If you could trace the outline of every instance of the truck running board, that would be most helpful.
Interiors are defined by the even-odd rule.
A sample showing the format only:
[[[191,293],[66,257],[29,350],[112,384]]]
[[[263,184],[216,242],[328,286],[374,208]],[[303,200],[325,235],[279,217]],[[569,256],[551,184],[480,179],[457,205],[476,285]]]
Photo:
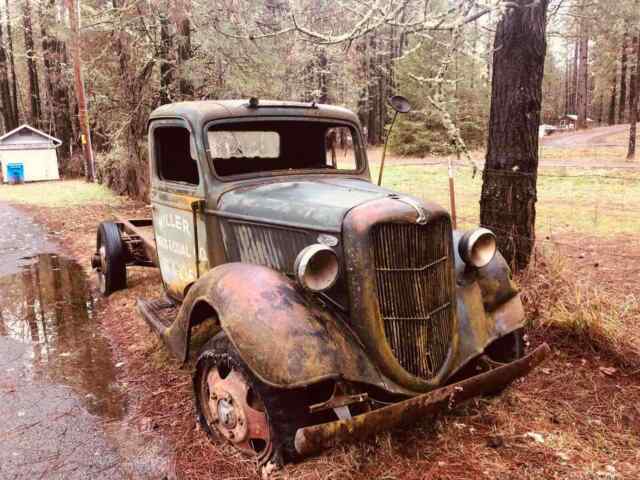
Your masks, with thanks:
[[[525,357],[508,364],[504,364],[489,371],[456,383],[413,398],[344,420],[340,420],[298,429],[295,436],[295,449],[301,456],[306,456],[354,438],[361,438],[402,425],[406,425],[430,415],[449,410],[461,403],[474,397],[505,387],[517,379],[526,375],[543,361],[550,352],[549,346],[545,343]]]
[[[159,298],[154,300],[138,299],[137,304],[138,309],[147,323],[155,333],[162,337],[164,333],[171,325],[177,314],[178,308],[174,302],[167,298]]]

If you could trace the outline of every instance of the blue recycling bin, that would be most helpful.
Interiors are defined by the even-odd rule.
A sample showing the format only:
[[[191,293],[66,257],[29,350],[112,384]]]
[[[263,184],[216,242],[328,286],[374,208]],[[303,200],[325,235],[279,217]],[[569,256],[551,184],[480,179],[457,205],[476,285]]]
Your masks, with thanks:
[[[24,183],[24,165],[21,163],[13,163],[11,164],[7,164],[7,181],[10,183]]]

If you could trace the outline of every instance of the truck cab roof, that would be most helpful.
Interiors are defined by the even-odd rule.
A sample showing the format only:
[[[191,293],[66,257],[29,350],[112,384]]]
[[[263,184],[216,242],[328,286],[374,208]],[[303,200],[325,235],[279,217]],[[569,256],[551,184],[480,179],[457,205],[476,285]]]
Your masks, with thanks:
[[[198,128],[212,121],[248,117],[292,117],[327,118],[359,124],[358,117],[348,109],[331,105],[319,104],[315,103],[251,99],[257,101],[257,105],[248,99],[240,99],[236,100],[213,100],[180,102],[163,105],[152,112],[149,121],[166,118],[181,118],[188,122],[192,128]]]

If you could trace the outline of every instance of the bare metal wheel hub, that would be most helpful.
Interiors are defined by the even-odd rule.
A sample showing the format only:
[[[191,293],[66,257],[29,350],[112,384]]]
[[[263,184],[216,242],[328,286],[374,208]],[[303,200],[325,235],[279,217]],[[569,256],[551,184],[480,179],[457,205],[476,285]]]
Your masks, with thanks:
[[[218,418],[223,427],[227,429],[234,429],[238,422],[235,410],[232,403],[232,399],[229,400],[225,399],[217,399],[217,412]]]
[[[242,451],[249,454],[263,456],[271,449],[269,424],[263,405],[257,400],[245,378],[238,370],[231,368],[227,375],[223,378],[220,373],[219,369],[214,367],[208,373],[206,379],[208,390],[207,407],[210,424],[216,427],[220,434]]]
[[[98,269],[101,273],[105,273],[107,269],[107,265],[106,250],[105,245],[101,246],[98,253],[99,257]]]
[[[93,267],[96,271],[98,280],[99,287],[102,292],[106,292],[107,285],[106,274],[108,266],[106,249],[105,245],[101,245],[97,253],[93,255],[92,262]]]

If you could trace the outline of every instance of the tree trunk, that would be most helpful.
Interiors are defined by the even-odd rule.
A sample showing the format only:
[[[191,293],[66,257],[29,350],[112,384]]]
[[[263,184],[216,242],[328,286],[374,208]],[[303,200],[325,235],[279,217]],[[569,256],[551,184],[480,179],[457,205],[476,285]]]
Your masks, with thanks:
[[[82,64],[79,29],[78,7],[79,8],[78,0],[65,0],[66,5],[69,15],[70,32],[71,38],[70,42],[73,60],[74,82],[78,111],[78,116],[79,124],[82,134],[82,138],[81,142],[83,150],[85,162],[85,178],[87,182],[95,182],[96,174],[91,135],[89,124],[87,108],[87,101],[84,87],[81,64]]]
[[[578,78],[577,107],[577,120],[576,129],[586,129],[588,122],[589,100],[589,37],[586,22],[583,18],[580,25],[580,37],[579,44],[580,58]]]
[[[570,83],[571,71],[570,54],[569,47],[567,44],[567,53],[565,57],[565,71],[564,94],[564,114],[567,115],[571,113],[570,108]]]
[[[326,52],[324,48],[320,48],[317,59],[318,64],[317,68],[318,78],[318,86],[320,94],[319,97],[319,103],[325,104],[329,103],[328,76],[328,61]]]
[[[620,94],[619,105],[619,118],[618,123],[625,123],[626,119],[627,97],[627,62],[628,64],[627,45],[628,35],[625,31],[622,44],[621,65]]]
[[[617,66],[614,65],[614,74],[612,82],[611,93],[611,99],[609,108],[608,119],[608,125],[614,125],[616,122],[616,112],[617,90]]]
[[[635,39],[635,55],[636,59],[635,66],[631,79],[631,87],[630,120],[630,131],[628,151],[627,156],[627,160],[634,160],[636,155],[637,127],[639,113],[640,95],[640,35],[637,35]]]
[[[55,0],[49,0],[48,5],[42,8],[40,17],[45,83],[47,90],[47,98],[48,116],[53,125],[53,134],[63,142],[64,147],[60,151],[61,162],[60,167],[62,171],[66,172],[66,161],[69,156],[69,146],[73,140],[69,86],[66,80],[66,74],[65,67],[68,63],[66,44],[52,33],[49,22],[55,18],[53,11],[55,4]]]
[[[605,93],[601,92],[598,103],[598,121],[597,119],[598,126],[602,126],[604,122],[604,112],[605,108],[604,103],[605,102],[604,98],[604,94]]]
[[[160,47],[159,51],[160,61],[160,104],[163,105],[171,102],[172,95],[170,91],[174,78],[174,71],[173,64],[170,58],[170,54],[173,48],[172,38],[170,32],[170,23],[165,11],[160,14]]]
[[[542,88],[546,51],[546,17],[548,0],[516,0],[516,7],[510,6],[498,25],[495,36],[491,106],[489,125],[488,143],[481,198],[481,224],[496,231],[501,252],[509,264],[518,270],[524,269],[529,263],[535,242],[536,192],[538,160],[538,140],[542,95]]]
[[[0,103],[2,110],[2,116],[4,121],[4,125],[7,131],[13,130],[18,126],[17,123],[16,113],[13,108],[13,103],[12,103],[6,53],[4,46],[4,36],[1,21],[0,23]]]
[[[9,4],[9,0],[5,0],[6,25],[7,43],[9,58],[9,63],[11,74],[11,93],[12,109],[14,113],[17,126],[20,122],[20,112],[17,99],[18,97],[18,89],[17,85],[15,64],[14,57],[13,40],[11,22],[11,13]]]
[[[152,59],[136,72],[135,61],[132,61],[131,54],[130,36],[128,32],[116,28],[112,33],[114,51],[118,59],[119,71],[119,86],[128,115],[126,119],[127,127],[124,133],[124,140],[127,152],[125,168],[114,172],[108,172],[109,178],[101,179],[113,189],[136,199],[147,199],[149,184],[148,164],[143,150],[145,145],[142,141],[146,133],[146,110],[138,107],[154,71],[155,59]],[[123,1],[113,0],[113,6],[117,9],[122,7]]]
[[[41,99],[39,87],[37,67],[35,59],[36,53],[33,38],[30,0],[24,0],[23,7],[23,21],[25,44],[25,51],[29,83],[31,116],[30,121],[32,125],[38,128],[43,128],[42,122]]]
[[[571,102],[571,114],[577,114],[577,97],[579,78],[578,71],[579,73],[579,41],[576,41],[574,48],[574,56],[572,69]]]
[[[178,88],[181,99],[191,99],[194,93],[193,84],[187,75],[188,69],[184,66],[192,58],[191,31],[190,13],[191,9],[189,0],[181,0],[174,3],[174,14],[177,36],[177,62],[179,66],[179,75]]]

